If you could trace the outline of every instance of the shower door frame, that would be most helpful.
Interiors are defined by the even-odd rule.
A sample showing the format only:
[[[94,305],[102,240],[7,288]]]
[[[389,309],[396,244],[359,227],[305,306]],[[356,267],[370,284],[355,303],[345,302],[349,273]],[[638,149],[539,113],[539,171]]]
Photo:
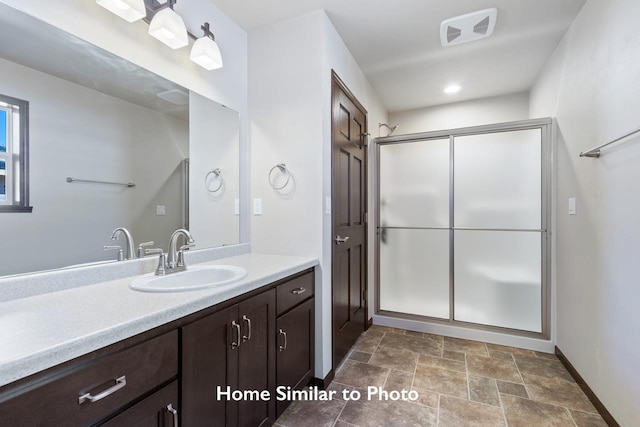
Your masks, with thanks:
[[[495,332],[506,332],[512,335],[527,337],[549,339],[551,323],[551,298],[552,238],[551,234],[553,207],[552,200],[552,185],[554,177],[554,160],[553,119],[549,118],[535,119],[417,133],[384,137],[374,139],[375,158],[373,179],[376,222],[375,254],[376,260],[375,299],[375,314],[399,318]],[[536,332],[455,320],[454,294],[455,288],[454,265],[454,240],[455,230],[477,230],[474,228],[454,227],[454,165],[454,141],[456,137],[517,131],[540,129],[541,135],[541,230],[497,229],[490,229],[497,231],[540,231],[541,238],[541,332]],[[440,318],[385,310],[380,310],[380,146],[434,140],[441,140],[449,138],[449,227],[412,227],[423,229],[449,230],[449,319]]]

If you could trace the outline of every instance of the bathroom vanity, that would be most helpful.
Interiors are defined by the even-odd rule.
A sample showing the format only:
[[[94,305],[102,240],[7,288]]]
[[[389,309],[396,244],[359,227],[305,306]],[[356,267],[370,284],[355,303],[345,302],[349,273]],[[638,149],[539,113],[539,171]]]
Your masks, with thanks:
[[[289,403],[275,401],[275,386],[305,387],[314,375],[314,259],[253,254],[246,254],[209,263],[237,265],[247,269],[248,276],[234,284],[191,292],[159,293],[136,292],[128,288],[131,278],[101,283],[0,303],[0,311],[11,328],[13,316],[32,319],[19,330],[3,332],[3,353],[0,362],[0,417],[4,426],[83,426],[88,425],[125,426],[133,425],[158,426],[248,426],[271,425]],[[250,401],[218,400],[216,392],[219,385],[222,389],[268,391],[272,399]]]

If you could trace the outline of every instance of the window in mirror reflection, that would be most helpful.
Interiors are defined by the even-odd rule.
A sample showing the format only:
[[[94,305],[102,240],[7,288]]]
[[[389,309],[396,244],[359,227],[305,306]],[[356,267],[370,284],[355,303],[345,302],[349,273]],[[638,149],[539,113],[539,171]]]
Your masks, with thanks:
[[[4,95],[0,95],[0,212],[32,212],[28,204],[28,172],[27,165],[28,143],[28,102]]]

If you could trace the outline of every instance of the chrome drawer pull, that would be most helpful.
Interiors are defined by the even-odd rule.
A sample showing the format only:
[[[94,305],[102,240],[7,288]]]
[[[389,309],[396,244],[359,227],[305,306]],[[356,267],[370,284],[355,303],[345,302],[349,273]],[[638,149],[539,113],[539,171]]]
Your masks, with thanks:
[[[302,293],[306,292],[306,289],[303,287],[299,287],[301,288],[294,289],[292,292],[293,294],[298,295],[302,294]]]
[[[279,347],[279,351],[281,352],[287,349],[287,336],[286,332],[281,329],[279,329],[279,334],[283,336],[284,338],[284,345],[280,345]]]
[[[86,393],[78,397],[78,404],[82,404],[87,401],[92,403],[100,400],[112,394],[126,386],[126,376],[119,377],[115,381],[115,385],[101,392],[94,396],[90,393]]]
[[[251,330],[252,332],[251,325],[251,320],[245,315],[244,314],[242,320],[247,323],[247,327],[248,331],[247,335],[243,335],[242,340],[244,341],[242,342],[247,341],[251,339]]]
[[[173,408],[172,404],[168,404],[166,408],[167,411],[172,414],[173,418],[173,427],[179,427],[178,420],[178,411],[174,408]]]
[[[231,325],[236,331],[236,340],[232,341],[231,346],[232,350],[239,347],[241,343],[240,339],[241,335],[241,329],[239,324],[234,320]]]

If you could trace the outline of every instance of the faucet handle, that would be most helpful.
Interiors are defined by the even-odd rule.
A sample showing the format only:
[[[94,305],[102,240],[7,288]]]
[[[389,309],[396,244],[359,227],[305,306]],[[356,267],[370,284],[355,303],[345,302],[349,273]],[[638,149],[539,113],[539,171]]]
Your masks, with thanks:
[[[118,245],[112,246],[106,246],[106,244],[103,248],[103,250],[118,250],[117,261],[123,261],[124,259],[124,253],[121,246],[116,246]]]
[[[180,246],[178,253],[177,264],[177,266],[186,266],[184,259],[184,251],[189,249],[190,248],[195,246],[195,242],[192,241],[187,243],[187,244]]]
[[[137,258],[141,258],[145,256],[146,254],[144,248],[148,246],[150,246],[154,244],[154,241],[150,241],[148,242],[141,243],[138,245],[137,252]]]
[[[155,271],[155,275],[162,276],[166,275],[166,255],[161,248],[154,248],[152,249],[145,249],[145,254],[149,255],[150,254],[158,254],[159,256],[158,263],[157,267]]]

